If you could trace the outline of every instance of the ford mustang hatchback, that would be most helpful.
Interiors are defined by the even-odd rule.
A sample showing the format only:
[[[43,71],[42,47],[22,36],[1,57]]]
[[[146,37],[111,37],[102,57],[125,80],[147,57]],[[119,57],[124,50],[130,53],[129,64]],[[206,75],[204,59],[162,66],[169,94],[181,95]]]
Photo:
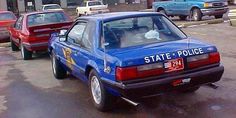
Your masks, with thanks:
[[[32,53],[34,52],[43,51],[47,51],[48,43],[48,39],[50,38],[50,34],[55,32],[59,32],[62,29],[68,29],[72,23],[72,21],[68,15],[67,15],[62,11],[50,11],[46,12],[34,12],[21,15],[18,19],[13,27],[10,27],[10,31],[11,45],[13,51],[17,51],[20,47],[22,57],[25,61],[32,58]]]
[[[86,83],[88,83],[93,102],[96,108],[100,110],[106,110],[115,102],[115,98],[120,97],[127,101],[136,101],[134,99],[154,96],[164,92],[176,90],[192,92],[196,91],[201,85],[214,82],[219,81],[225,68],[220,63],[220,55],[216,47],[210,44],[204,43],[195,39],[188,37],[169,20],[166,16],[157,13],[141,12],[121,12],[119,13],[109,13],[83,17],[79,18],[73,26],[66,32],[62,30],[60,34],[54,33],[51,38],[49,44],[49,51],[51,55],[53,73],[57,79],[64,79],[68,72],[84,81]]]

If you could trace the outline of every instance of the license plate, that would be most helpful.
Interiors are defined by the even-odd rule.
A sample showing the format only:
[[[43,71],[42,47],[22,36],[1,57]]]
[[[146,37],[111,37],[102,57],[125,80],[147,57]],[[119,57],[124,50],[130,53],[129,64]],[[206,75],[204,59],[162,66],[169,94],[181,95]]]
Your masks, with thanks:
[[[165,69],[165,72],[170,72],[174,71],[183,70],[184,69],[184,65],[183,60],[182,58],[180,58],[176,59],[167,61],[164,65]]]

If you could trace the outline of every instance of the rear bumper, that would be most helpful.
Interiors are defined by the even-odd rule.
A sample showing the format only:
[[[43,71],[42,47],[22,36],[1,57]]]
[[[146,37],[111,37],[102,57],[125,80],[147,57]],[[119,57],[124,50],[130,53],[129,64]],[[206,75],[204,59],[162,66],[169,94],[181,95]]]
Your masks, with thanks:
[[[25,43],[24,41],[23,45],[27,50],[32,51],[47,51],[48,47],[48,42],[39,42],[35,43],[37,42],[33,43]]]
[[[205,15],[222,15],[228,11],[228,7],[225,7],[221,8],[213,8],[201,9],[202,14]]]
[[[213,83],[218,81],[220,80],[222,76],[224,71],[224,67],[222,66],[216,66],[218,67],[214,67],[202,70],[194,70],[194,71],[166,77],[163,78],[155,77],[148,81],[136,82],[128,82],[126,83],[112,82],[103,78],[102,79],[104,83],[117,91],[121,94],[121,96],[132,99],[136,98],[140,98],[154,96],[159,94],[176,90],[189,88],[209,83]],[[173,81],[181,79],[188,79],[186,78],[191,78],[191,82],[182,85],[176,86],[172,86]],[[143,79],[144,81],[146,78]],[[147,79],[151,79],[149,78],[147,78]]]

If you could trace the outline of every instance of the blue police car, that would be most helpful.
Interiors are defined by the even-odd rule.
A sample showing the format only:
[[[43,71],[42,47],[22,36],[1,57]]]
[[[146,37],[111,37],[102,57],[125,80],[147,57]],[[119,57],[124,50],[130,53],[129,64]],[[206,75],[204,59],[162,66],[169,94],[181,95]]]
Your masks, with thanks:
[[[88,84],[94,106],[100,110],[107,110],[114,103],[116,98],[122,98],[131,102],[138,98],[150,97],[165,92],[177,90],[188,92],[195,92],[201,85],[214,82],[219,81],[223,73],[224,69],[220,62],[220,55],[215,46],[194,39],[187,36],[174,24],[165,16],[159,13],[139,12],[121,12],[117,13],[108,13],[82,17],[78,18],[71,28],[67,31],[63,30],[59,33],[52,34],[49,43],[49,52],[51,56],[53,73],[56,79],[64,79],[69,72]]]

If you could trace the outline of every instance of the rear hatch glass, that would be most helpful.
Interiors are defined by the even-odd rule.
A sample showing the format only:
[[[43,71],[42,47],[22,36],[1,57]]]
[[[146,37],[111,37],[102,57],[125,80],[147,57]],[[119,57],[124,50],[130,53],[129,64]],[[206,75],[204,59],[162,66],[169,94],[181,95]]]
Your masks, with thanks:
[[[17,18],[13,15],[15,14],[9,13],[0,13],[0,21],[11,20],[15,20]]]
[[[69,16],[66,16],[64,12],[50,12],[48,13],[44,13],[29,15],[27,20],[28,26],[28,27],[41,25],[52,24],[67,22],[68,22],[71,20],[67,17]]]

